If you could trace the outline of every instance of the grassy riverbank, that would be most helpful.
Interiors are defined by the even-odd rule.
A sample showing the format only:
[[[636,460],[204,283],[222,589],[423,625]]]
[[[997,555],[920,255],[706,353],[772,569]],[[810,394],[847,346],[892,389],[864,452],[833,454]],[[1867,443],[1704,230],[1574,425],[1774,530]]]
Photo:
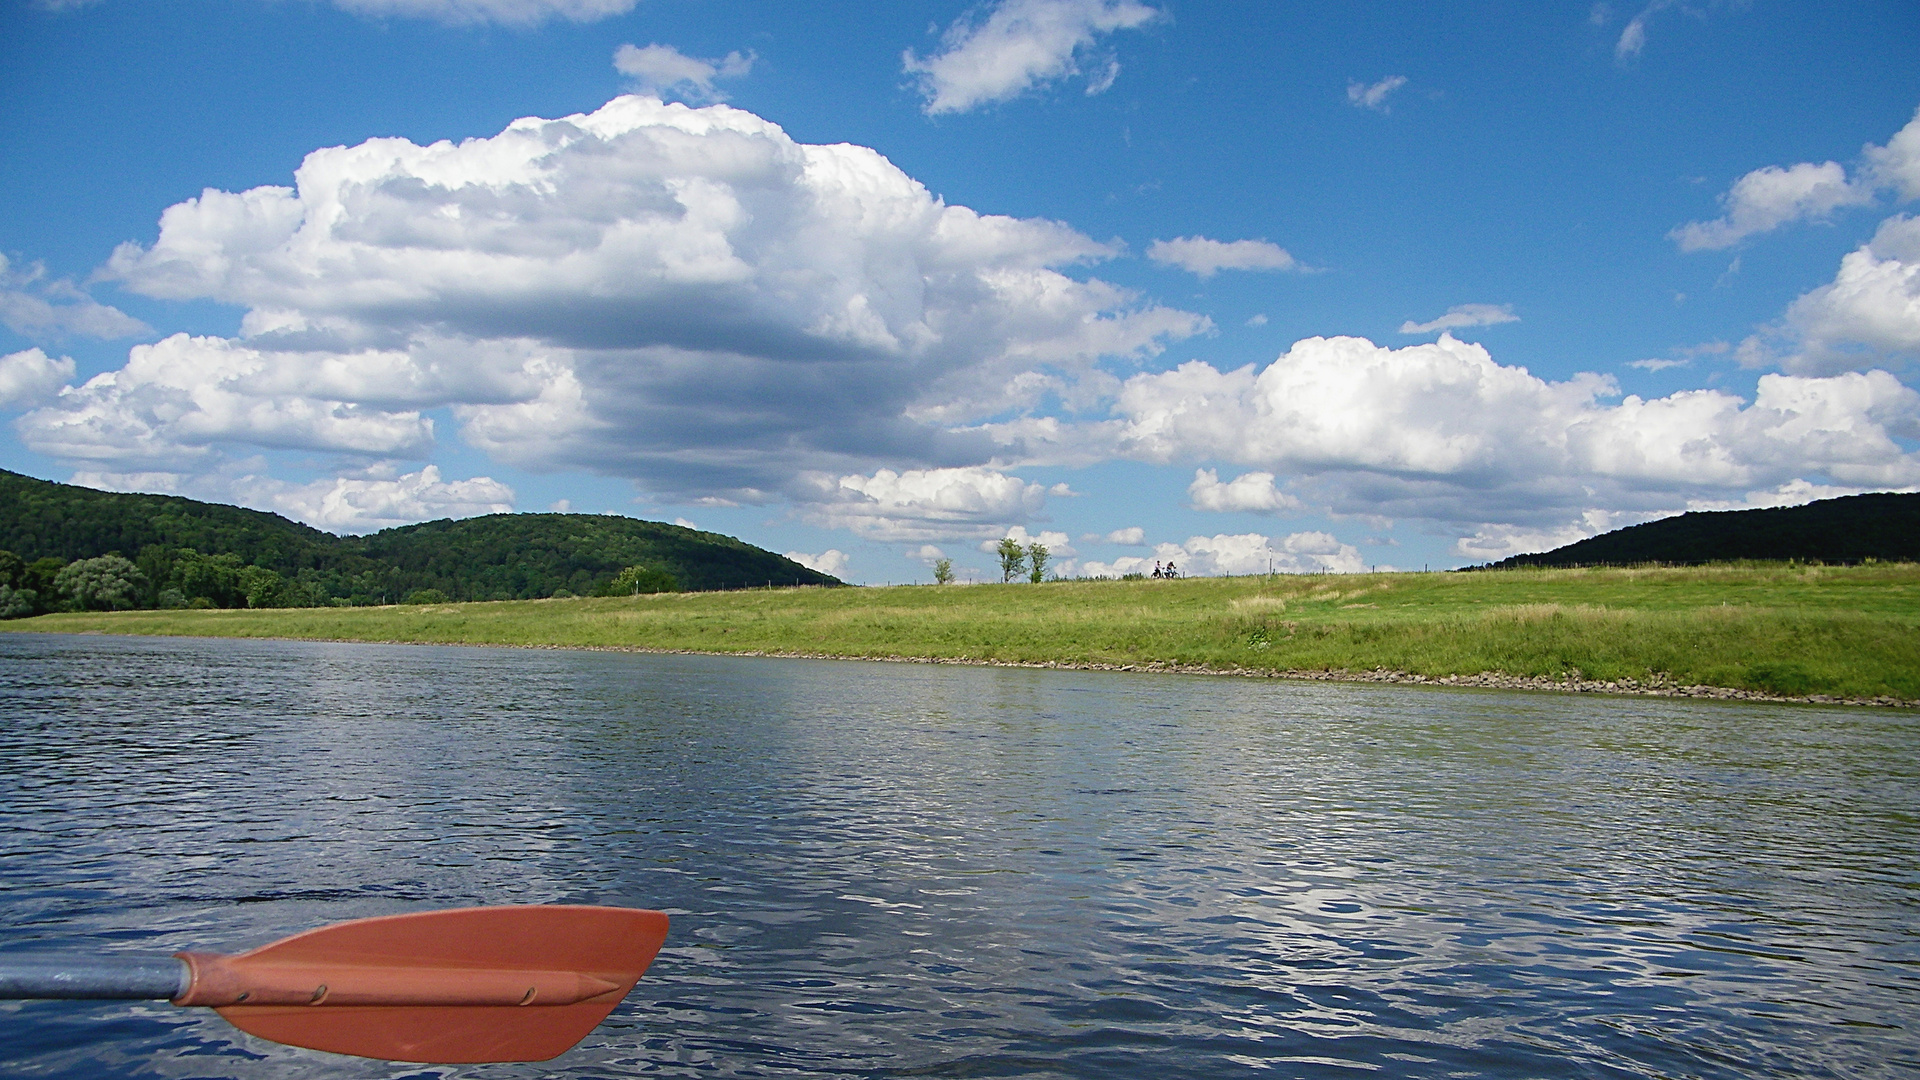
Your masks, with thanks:
[[[1034,663],[1141,665],[1154,663],[1265,670],[1393,670],[1434,677],[1488,673],[1719,686],[1775,694],[1920,699],[1920,565],[1837,567],[1769,566],[1254,577],[1163,582],[1060,582],[1037,585],[804,589],[365,608],[58,614],[0,624],[7,630],[800,653],[852,657],[915,657]]]

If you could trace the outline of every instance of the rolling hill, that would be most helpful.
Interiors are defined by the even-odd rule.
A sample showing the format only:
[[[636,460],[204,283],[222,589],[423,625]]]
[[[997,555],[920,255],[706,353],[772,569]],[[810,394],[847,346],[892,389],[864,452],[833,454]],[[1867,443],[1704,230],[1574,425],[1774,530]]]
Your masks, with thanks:
[[[642,565],[671,574],[681,589],[703,590],[766,584],[839,585],[841,581],[734,538],[673,525],[603,514],[509,514],[421,523],[364,536],[336,536],[270,513],[174,496],[104,492],[0,471],[0,551],[11,551],[27,564],[42,560],[64,563],[119,553],[139,565],[153,594],[177,579],[183,548],[205,556],[231,556],[222,565],[268,569],[295,586],[308,603],[377,603],[432,589],[448,600],[535,599],[565,591],[585,595],[601,589],[626,566]]]
[[[1891,562],[1920,561],[1920,494],[1878,493],[1822,500],[1795,507],[1726,511],[1692,512],[1599,535],[1545,553],[1516,555],[1488,565],[1489,569],[1518,567],[1619,566],[1651,563],[1689,565],[1740,560],[1792,560],[1851,565],[1871,560]]]

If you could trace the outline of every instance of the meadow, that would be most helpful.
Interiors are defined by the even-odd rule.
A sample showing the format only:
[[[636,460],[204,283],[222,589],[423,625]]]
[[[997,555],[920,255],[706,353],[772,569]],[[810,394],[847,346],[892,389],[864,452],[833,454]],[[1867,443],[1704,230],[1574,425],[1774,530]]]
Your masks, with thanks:
[[[1430,677],[1487,675],[1722,687],[1783,696],[1920,699],[1920,564],[1706,566],[1207,578],[1166,581],[1061,581],[1036,584],[773,589],[476,603],[297,609],[140,611],[54,614],[0,624],[7,630],[665,650],[1133,667],[1166,666],[1259,672],[1399,672]]]

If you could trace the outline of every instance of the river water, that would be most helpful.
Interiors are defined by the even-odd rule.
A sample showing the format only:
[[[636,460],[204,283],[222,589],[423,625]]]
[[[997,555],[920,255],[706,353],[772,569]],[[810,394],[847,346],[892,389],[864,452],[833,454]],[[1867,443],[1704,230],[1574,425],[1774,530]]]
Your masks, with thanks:
[[[1902,711],[845,662],[365,645],[0,634],[0,952],[235,950],[340,919],[476,904],[571,902],[662,908],[674,919],[667,946],[634,993],[581,1047],[545,1065],[401,1066],[283,1047],[239,1034],[212,1013],[155,1003],[0,1003],[0,1075],[28,1077],[1217,1077],[1805,1077],[1920,1077],[1920,716]]]

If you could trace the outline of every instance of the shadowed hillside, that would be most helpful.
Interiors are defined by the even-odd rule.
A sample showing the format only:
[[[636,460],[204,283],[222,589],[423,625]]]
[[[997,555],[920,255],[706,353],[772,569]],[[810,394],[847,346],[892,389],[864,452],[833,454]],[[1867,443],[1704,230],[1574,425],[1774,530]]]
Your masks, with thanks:
[[[173,606],[200,600],[217,607],[301,606],[393,602],[408,597],[430,600],[538,599],[562,592],[589,594],[608,590],[623,569],[639,566],[672,579],[661,587],[697,590],[773,585],[839,585],[837,579],[731,537],[631,517],[574,514],[509,514],[422,523],[360,537],[338,537],[270,513],[172,496],[114,493],[46,481],[0,470],[0,552],[18,556],[4,587],[33,590],[33,610],[59,610],[63,602],[52,582],[57,570],[77,561],[118,554],[132,564],[115,570],[126,583],[111,604],[79,606]]]
[[[1796,507],[1692,513],[1617,530],[1540,554],[1518,555],[1490,564],[1488,568],[1661,564],[1690,565],[1741,560],[1791,560],[1851,565],[1870,560],[1902,562],[1920,561],[1920,494],[1881,493],[1822,500]]]
[[[628,565],[641,564],[667,570],[683,589],[702,590],[772,585],[833,585],[839,580],[804,567],[784,557],[724,535],[656,522],[600,515],[544,513],[500,515],[428,522],[341,541],[373,560],[396,567],[411,588],[439,588],[451,599],[521,599],[547,596],[562,588],[580,594],[588,594]]]

